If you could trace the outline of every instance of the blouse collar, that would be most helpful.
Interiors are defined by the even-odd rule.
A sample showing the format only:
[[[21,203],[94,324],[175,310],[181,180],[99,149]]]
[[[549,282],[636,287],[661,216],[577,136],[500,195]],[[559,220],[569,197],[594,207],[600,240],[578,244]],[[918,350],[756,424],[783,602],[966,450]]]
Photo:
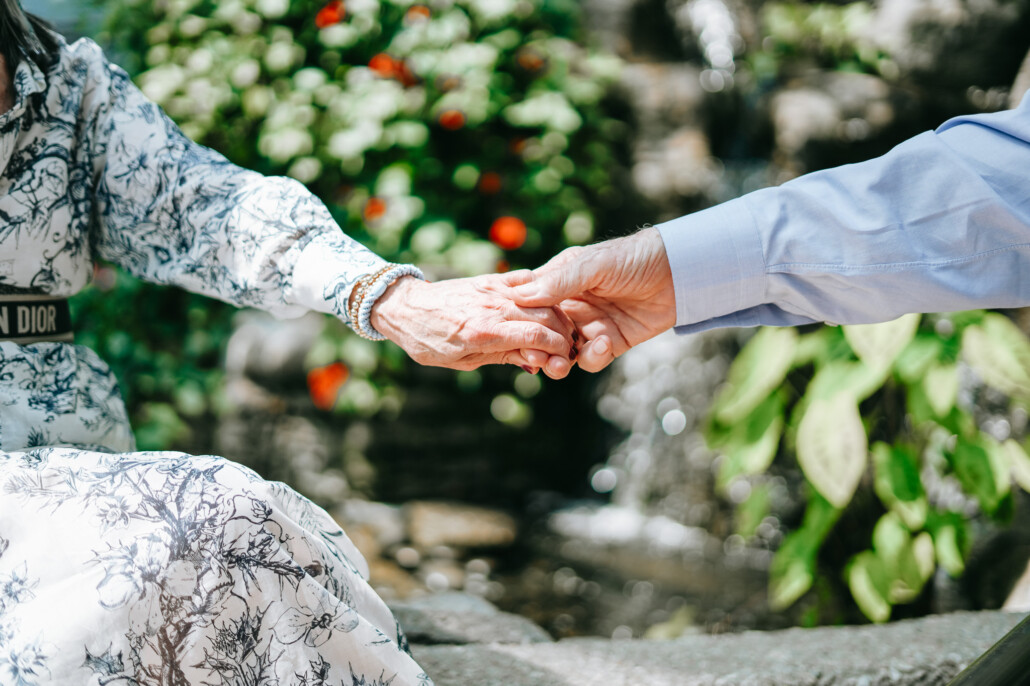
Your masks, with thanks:
[[[21,130],[21,120],[28,107],[29,98],[33,95],[44,91],[46,87],[46,81],[42,70],[30,59],[24,58],[19,63],[15,71],[12,83],[15,92],[13,105],[11,109],[0,116],[0,176],[6,170],[16,142]]]
[[[27,108],[29,97],[46,89],[46,80],[43,72],[33,60],[22,57],[15,71],[11,84],[14,90],[13,107],[7,112],[0,116],[0,121],[20,117]]]
[[[14,74],[13,83],[16,92],[15,109],[24,108],[27,99],[32,95],[45,90],[46,84],[44,73],[34,61],[28,58],[21,58]]]

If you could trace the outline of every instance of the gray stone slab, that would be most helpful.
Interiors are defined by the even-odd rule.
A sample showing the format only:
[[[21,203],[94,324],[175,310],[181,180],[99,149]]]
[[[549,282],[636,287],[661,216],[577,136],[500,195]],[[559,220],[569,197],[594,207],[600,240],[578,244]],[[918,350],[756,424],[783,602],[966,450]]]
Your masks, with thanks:
[[[504,644],[522,644],[548,642],[553,641],[548,633],[525,617],[501,611],[484,599],[464,593],[445,593],[431,595],[415,600],[391,603],[390,607],[406,634],[411,644],[433,645],[444,644],[461,645],[475,643]]]
[[[568,639],[548,644],[519,645],[413,646],[414,656],[439,686],[584,686],[830,686],[943,685],[1013,627],[1025,615],[997,612],[940,615],[876,626],[832,627],[721,635],[690,636],[668,641],[634,640],[616,641],[590,638]]]

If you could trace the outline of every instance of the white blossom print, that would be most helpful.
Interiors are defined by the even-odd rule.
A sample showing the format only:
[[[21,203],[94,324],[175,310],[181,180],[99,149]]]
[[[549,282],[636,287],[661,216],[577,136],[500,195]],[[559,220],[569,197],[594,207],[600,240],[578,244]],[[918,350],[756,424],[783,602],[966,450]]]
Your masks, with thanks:
[[[283,485],[266,482],[246,468],[223,459],[171,453],[104,453],[52,447],[17,453],[0,453],[0,533],[5,551],[0,558],[0,630],[4,645],[18,648],[0,652],[0,673],[16,684],[126,683],[140,686],[326,684],[431,684],[406,651],[406,644],[387,608],[359,574],[340,560],[354,555],[350,542],[340,529],[312,533],[296,525],[307,501]],[[89,621],[67,621],[69,587],[74,589],[73,609],[90,608]],[[13,527],[6,524],[27,515],[40,525]],[[96,633],[96,626],[118,627],[116,631]],[[49,543],[38,551],[41,534]]]

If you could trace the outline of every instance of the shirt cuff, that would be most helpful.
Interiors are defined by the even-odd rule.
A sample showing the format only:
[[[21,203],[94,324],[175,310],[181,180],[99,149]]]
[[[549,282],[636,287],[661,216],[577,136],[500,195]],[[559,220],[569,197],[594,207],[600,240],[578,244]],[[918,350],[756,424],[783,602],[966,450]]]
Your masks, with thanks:
[[[752,308],[765,302],[766,288],[765,262],[762,244],[751,213],[741,197],[708,209],[675,219],[657,226],[664,243],[673,277],[676,298],[677,328],[688,327],[697,330],[710,327],[691,327],[697,324],[736,313],[741,316],[731,318],[734,326],[757,326],[759,322]]]
[[[350,294],[357,280],[363,276],[374,273],[388,264],[385,260],[347,237],[340,230],[324,231],[311,239],[301,252],[295,264],[289,295],[290,302],[311,310],[334,315],[349,324],[348,302]]]

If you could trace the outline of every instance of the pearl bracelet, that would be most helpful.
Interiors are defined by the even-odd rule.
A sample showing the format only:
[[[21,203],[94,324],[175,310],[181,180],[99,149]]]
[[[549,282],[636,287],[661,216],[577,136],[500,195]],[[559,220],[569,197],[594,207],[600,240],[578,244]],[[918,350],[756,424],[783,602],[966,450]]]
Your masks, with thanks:
[[[349,313],[351,327],[359,335],[369,340],[378,341],[387,340],[384,336],[372,327],[370,321],[371,310],[376,301],[382,296],[389,286],[402,276],[410,275],[423,280],[425,279],[423,272],[413,265],[388,263],[376,272],[363,276],[355,283],[350,300]]]

